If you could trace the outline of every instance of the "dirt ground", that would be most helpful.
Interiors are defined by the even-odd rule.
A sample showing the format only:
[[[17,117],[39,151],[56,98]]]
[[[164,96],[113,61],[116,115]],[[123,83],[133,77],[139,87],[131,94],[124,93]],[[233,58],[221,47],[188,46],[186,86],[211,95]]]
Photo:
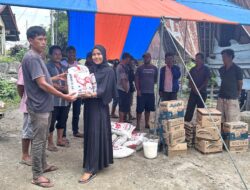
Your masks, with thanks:
[[[83,139],[73,138],[70,127],[68,130],[68,137],[70,141],[70,148],[59,148],[59,152],[47,152],[48,156],[48,163],[52,163],[58,166],[60,170],[45,175],[52,179],[55,185],[52,189],[59,190],[75,190],[82,189],[101,190],[111,189],[118,190],[134,189],[151,190],[155,189],[194,190],[198,189],[220,190],[230,189],[234,190],[245,189],[231,162],[226,152],[208,155],[204,155],[198,152],[193,149],[189,149],[187,154],[182,155],[169,158],[161,153],[159,153],[157,158],[152,160],[145,159],[142,151],[136,153],[130,157],[122,159],[116,159],[113,165],[99,173],[95,179],[88,184],[82,185],[77,182],[83,172],[82,168],[83,146]],[[32,175],[31,174],[31,167],[19,164],[21,153],[21,142],[22,114],[16,109],[12,110],[8,110],[4,118],[0,120],[0,190],[35,190],[40,188],[31,184]],[[250,152],[232,155],[236,163],[250,189]],[[70,126],[71,114],[68,121],[68,126]],[[82,131],[82,118],[80,121],[80,127]]]

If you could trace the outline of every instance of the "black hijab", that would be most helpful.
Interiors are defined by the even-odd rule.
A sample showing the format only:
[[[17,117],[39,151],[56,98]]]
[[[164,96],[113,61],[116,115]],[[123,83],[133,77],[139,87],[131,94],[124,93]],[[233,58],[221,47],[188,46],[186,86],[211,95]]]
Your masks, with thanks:
[[[111,99],[117,97],[116,85],[115,80],[115,75],[113,70],[109,65],[107,61],[106,54],[106,49],[101,45],[97,45],[93,48],[92,52],[93,54],[94,49],[98,49],[101,53],[103,57],[103,61],[101,64],[97,64],[93,63],[92,67],[90,70],[90,72],[94,73],[96,79],[97,85],[97,96],[102,99],[103,104],[106,105],[108,104],[113,100]]]
[[[103,62],[100,64],[95,64],[94,62],[93,67],[94,72],[99,69],[104,68],[109,66],[107,61],[106,54],[106,49],[101,45],[95,45],[92,51],[93,54],[94,49],[98,49],[101,53],[103,57]]]

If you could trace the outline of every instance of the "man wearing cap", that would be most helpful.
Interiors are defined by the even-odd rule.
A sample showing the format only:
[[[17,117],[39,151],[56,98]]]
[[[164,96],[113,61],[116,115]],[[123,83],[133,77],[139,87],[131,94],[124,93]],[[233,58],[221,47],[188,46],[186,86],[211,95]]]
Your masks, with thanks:
[[[146,52],[143,56],[143,58],[144,64],[138,67],[135,76],[135,81],[137,93],[137,106],[136,110],[137,114],[137,127],[136,125],[137,130],[140,130],[140,123],[142,112],[146,111],[145,112],[145,128],[149,128],[149,123],[150,113],[151,111],[155,111],[155,100],[154,89],[154,85],[157,81],[158,71],[157,72],[157,67],[151,64],[151,54]]]

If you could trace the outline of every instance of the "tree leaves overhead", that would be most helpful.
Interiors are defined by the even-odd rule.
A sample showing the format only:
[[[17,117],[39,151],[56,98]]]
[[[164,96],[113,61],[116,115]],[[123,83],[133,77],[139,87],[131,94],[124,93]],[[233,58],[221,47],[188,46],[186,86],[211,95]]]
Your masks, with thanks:
[[[55,45],[59,45],[63,50],[64,52],[67,46],[68,38],[68,17],[66,12],[64,11],[57,11],[53,13],[54,21],[54,25],[55,41]],[[51,26],[50,26],[47,32],[48,45],[50,48],[51,44]]]

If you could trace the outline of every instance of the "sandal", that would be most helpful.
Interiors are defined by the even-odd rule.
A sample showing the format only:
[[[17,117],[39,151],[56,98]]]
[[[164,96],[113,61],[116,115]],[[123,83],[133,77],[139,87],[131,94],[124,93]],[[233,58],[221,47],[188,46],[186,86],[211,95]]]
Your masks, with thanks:
[[[55,171],[59,169],[59,168],[53,165],[50,165],[45,168],[47,169],[44,169],[43,173],[45,173]]]
[[[79,133],[73,134],[74,137],[83,138],[83,134],[78,132]]]
[[[57,146],[64,147],[69,147],[69,143],[64,142],[66,143],[57,143]]]
[[[91,174],[88,179],[85,180],[81,178],[81,179],[77,181],[80,182],[78,183],[85,184],[89,182],[96,177],[96,174]]]
[[[40,187],[47,188],[53,187],[54,186],[53,183],[52,184],[50,180],[46,178],[48,180],[46,181],[40,181],[37,179],[33,179],[31,183]]]
[[[32,166],[32,160],[21,160],[19,163],[24,165],[31,166]]]
[[[65,136],[63,139],[64,142],[69,144],[69,138],[68,140]]]
[[[48,145],[47,150],[53,152],[57,152],[58,150],[59,149],[55,146],[49,146]]]

